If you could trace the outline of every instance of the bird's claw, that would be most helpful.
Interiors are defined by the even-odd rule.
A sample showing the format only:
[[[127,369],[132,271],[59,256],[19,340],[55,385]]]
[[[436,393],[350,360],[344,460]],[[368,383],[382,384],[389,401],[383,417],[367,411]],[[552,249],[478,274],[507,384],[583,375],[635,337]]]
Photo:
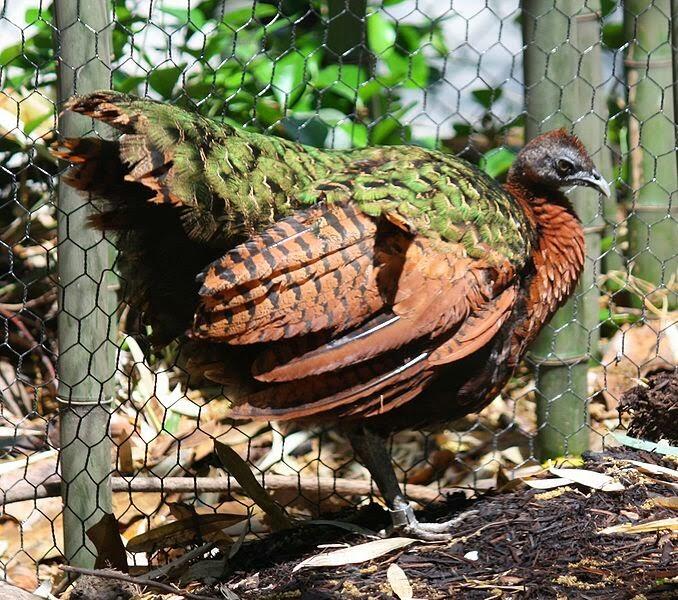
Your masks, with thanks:
[[[447,521],[438,523],[421,523],[417,520],[411,507],[407,502],[402,499],[397,499],[391,511],[392,523],[392,529],[394,533],[426,541],[446,541],[450,540],[455,528],[464,520],[470,516],[478,513],[474,510],[467,511]]]

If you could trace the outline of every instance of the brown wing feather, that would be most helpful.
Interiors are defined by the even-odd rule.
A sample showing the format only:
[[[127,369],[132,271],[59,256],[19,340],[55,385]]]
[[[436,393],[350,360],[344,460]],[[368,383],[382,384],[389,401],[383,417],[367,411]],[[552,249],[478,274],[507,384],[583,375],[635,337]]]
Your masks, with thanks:
[[[403,253],[410,240],[408,235],[394,229],[382,248],[377,242],[378,223],[350,205],[317,206],[290,217],[236,248],[207,268],[201,292],[202,300],[197,311],[193,329],[193,337],[215,341],[225,341],[232,344],[246,344],[279,340],[328,329],[335,333],[357,326],[382,308],[392,295],[403,261]]]
[[[515,286],[507,289],[497,297],[469,316],[453,337],[433,351],[429,358],[429,365],[440,365],[456,361],[468,356],[486,345],[499,330],[510,315],[517,296],[517,290]]]
[[[356,330],[352,331],[284,364],[272,366],[270,371],[257,373],[256,377],[262,381],[289,381],[346,367],[401,347],[419,339],[433,338],[457,326],[472,312],[488,301],[487,294],[492,292],[482,285],[484,275],[473,270],[473,261],[469,259],[459,259],[456,252],[442,253],[433,251],[429,240],[416,238],[405,254],[405,266],[399,279],[392,312],[379,315]]]
[[[379,402],[381,398],[390,398],[402,389],[407,388],[412,379],[426,369],[426,353],[422,353],[404,362],[402,356],[392,353],[380,360],[361,364],[347,370],[315,376],[292,382],[275,385],[246,397],[232,411],[232,416],[236,418],[291,420],[327,418],[338,418],[342,413],[353,414],[364,406],[371,407],[373,401]]]

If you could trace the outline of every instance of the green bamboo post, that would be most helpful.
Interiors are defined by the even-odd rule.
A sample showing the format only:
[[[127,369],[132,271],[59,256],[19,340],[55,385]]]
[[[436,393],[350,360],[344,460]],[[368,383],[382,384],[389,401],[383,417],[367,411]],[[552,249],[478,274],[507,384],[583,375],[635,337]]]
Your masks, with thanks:
[[[671,277],[678,273],[678,257],[675,250],[678,245],[678,206],[671,201],[678,185],[675,152],[675,132],[673,119],[672,56],[669,34],[671,28],[669,18],[671,8],[668,0],[626,0],[624,4],[624,21],[628,50],[625,62],[630,112],[629,133],[631,186],[634,194],[633,209],[629,219],[629,258],[634,264],[632,274],[654,284],[657,289],[665,288]],[[669,299],[671,305],[676,307],[678,299],[674,293]],[[638,306],[642,306],[642,299],[633,298]]]
[[[111,341],[114,322],[114,295],[109,291],[110,275],[108,270],[110,246],[100,233],[86,226],[90,205],[87,198],[65,185],[60,185],[58,195],[58,270],[60,297],[60,309],[58,318],[60,423],[60,463],[64,509],[63,517],[65,558],[73,566],[94,567],[96,551],[86,535],[87,529],[100,520],[104,513],[111,513],[111,441],[108,434],[109,416],[107,401],[115,368],[115,347]],[[55,0],[54,11],[57,29],[58,83],[58,105],[74,93],[84,93],[109,86],[110,78],[111,31],[107,0]],[[64,114],[59,119],[59,133],[64,137],[80,136],[92,131],[92,120],[78,115]]]
[[[558,3],[558,11],[552,4],[538,0],[523,0],[524,71],[526,92],[526,136],[531,138],[545,131],[560,127],[570,128],[576,120],[575,131],[584,138],[586,145],[594,150],[603,146],[605,119],[590,113],[599,91],[599,52],[591,48],[599,41],[598,6],[583,0],[566,0]],[[597,342],[598,294],[594,281],[599,255],[602,223],[597,196],[590,190],[577,189],[571,196],[574,205],[585,226],[588,258],[576,295],[557,313],[532,347],[530,357],[536,366],[537,412],[538,421],[537,450],[539,457],[543,459],[570,454],[580,454],[588,448],[587,361]]]

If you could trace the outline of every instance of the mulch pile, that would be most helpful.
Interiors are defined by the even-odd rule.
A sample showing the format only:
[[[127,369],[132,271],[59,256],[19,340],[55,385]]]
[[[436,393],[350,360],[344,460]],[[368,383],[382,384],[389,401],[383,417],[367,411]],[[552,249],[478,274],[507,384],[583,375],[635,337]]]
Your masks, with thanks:
[[[574,486],[545,491],[523,488],[488,496],[471,503],[477,513],[464,521],[449,544],[414,544],[366,563],[335,567],[292,570],[301,560],[329,550],[318,549],[318,545],[343,542],[353,545],[369,541],[364,537],[336,529],[309,525],[271,536],[265,540],[244,545],[231,563],[237,570],[228,577],[228,586],[243,600],[363,598],[396,599],[386,577],[387,568],[394,562],[403,569],[413,589],[413,598],[432,600],[446,598],[475,599],[502,598],[653,599],[678,597],[678,534],[665,531],[629,534],[598,534],[604,528],[625,523],[639,523],[678,516],[676,509],[656,505],[652,499],[677,496],[677,487],[629,467],[626,458],[675,468],[676,464],[650,453],[620,450],[587,456],[584,468],[615,475],[626,486],[622,492],[605,492]],[[387,523],[387,514],[376,506],[354,516],[354,523],[377,530]],[[422,515],[425,519],[440,516],[433,513]]]
[[[619,412],[628,412],[631,416],[628,432],[631,436],[642,439],[657,442],[663,439],[672,442],[678,442],[678,372],[661,371],[649,376],[647,385],[639,385],[628,390],[622,397],[619,408]]]

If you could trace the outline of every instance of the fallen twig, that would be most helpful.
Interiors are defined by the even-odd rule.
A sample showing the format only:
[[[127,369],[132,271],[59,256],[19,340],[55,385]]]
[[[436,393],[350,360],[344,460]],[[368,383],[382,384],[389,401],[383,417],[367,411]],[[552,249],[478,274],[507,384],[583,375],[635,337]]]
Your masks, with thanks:
[[[143,492],[156,493],[184,493],[217,492],[238,493],[243,491],[242,486],[231,477],[226,478],[194,477],[145,477],[137,476],[133,478],[115,477],[111,478],[113,492],[139,493]],[[258,477],[266,490],[275,491],[302,490],[307,494],[313,492],[321,496],[336,494],[342,496],[354,495],[359,496],[375,495],[380,497],[380,493],[369,480],[353,480],[329,477],[300,477],[292,475],[272,475]],[[26,500],[59,496],[61,480],[58,475],[54,474],[37,484],[18,482],[5,491],[0,488],[0,505]],[[441,495],[437,490],[418,485],[407,485],[407,495],[411,500],[424,504],[430,503],[440,499]]]
[[[143,587],[149,588],[168,593],[179,595],[190,600],[213,600],[212,596],[205,596],[194,594],[178,587],[148,579],[139,577],[134,577],[115,571],[105,569],[99,570],[60,565],[59,567],[62,571],[108,579],[113,579],[130,583]]]
[[[24,309],[32,309],[53,302],[57,300],[57,293],[55,289],[51,289],[36,298],[29,299],[22,303],[0,303],[0,309],[6,311],[17,313]]]

